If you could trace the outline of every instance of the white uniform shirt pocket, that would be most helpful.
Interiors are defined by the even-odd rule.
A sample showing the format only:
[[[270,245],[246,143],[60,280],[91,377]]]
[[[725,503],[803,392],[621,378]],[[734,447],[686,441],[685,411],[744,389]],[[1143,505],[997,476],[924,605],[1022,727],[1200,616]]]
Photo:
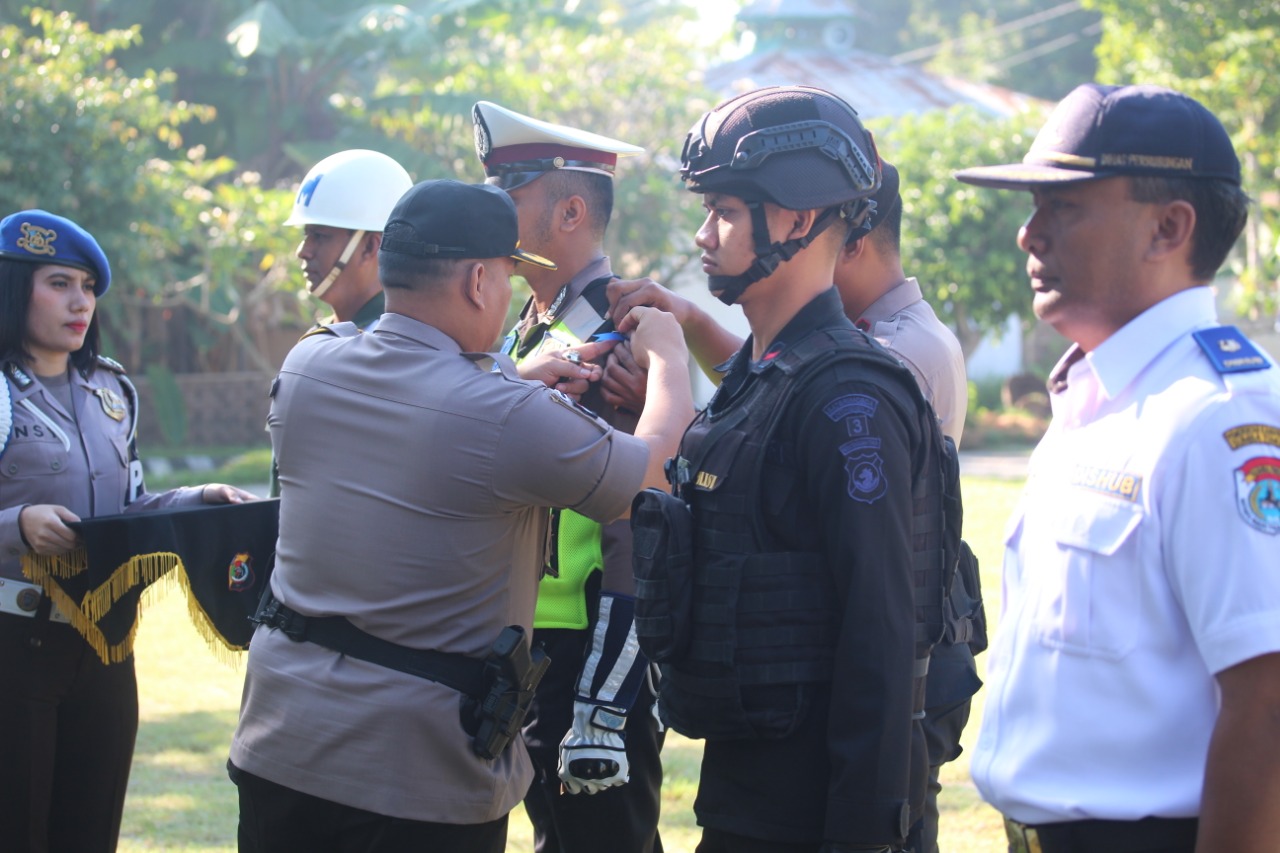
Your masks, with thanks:
[[[1046,560],[1035,600],[1035,629],[1040,643],[1068,652],[1116,660],[1132,651],[1138,638],[1142,596],[1141,564],[1136,552],[1138,537],[1134,535],[1146,515],[1141,505],[1090,495],[1069,494],[1062,498],[1053,517],[1053,541],[1039,553]],[[1028,571],[1042,571],[1031,564]]]

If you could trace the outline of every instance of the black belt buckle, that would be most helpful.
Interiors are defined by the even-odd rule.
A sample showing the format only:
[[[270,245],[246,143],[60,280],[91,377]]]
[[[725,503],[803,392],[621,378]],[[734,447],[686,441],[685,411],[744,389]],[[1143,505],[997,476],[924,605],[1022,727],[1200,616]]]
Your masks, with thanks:
[[[1044,853],[1037,830],[1033,827],[1015,821],[1008,817],[1004,817],[1004,822],[1010,853]]]

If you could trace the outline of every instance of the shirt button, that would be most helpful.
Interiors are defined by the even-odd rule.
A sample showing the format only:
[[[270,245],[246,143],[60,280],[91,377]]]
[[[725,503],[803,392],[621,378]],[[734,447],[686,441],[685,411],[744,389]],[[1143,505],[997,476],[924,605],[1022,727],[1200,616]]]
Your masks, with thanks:
[[[42,640],[37,637],[32,637],[29,641],[30,647],[35,648],[40,648],[42,645]]]
[[[61,463],[57,460],[53,460],[51,463],[51,468],[56,471],[61,470]]]
[[[18,471],[18,465],[15,463],[10,463],[7,467],[7,473],[12,474],[16,474]]]

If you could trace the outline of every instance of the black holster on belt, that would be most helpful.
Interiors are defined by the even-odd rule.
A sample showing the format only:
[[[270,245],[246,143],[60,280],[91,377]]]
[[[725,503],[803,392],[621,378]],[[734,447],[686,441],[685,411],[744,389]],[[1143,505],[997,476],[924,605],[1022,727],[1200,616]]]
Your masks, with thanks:
[[[487,761],[501,754],[520,727],[531,703],[536,688],[550,662],[541,648],[530,650],[525,633],[520,626],[506,626],[484,660],[453,653],[402,646],[367,633],[342,616],[310,617],[299,614],[275,598],[268,586],[251,621],[283,632],[294,642],[311,642],[348,656],[443,684],[465,694],[463,716],[473,724],[466,729],[473,734],[473,751]]]
[[[503,629],[484,663],[485,692],[473,705],[472,712],[480,723],[472,741],[473,751],[483,759],[490,760],[500,755],[520,730],[538,685],[551,661],[540,646],[530,650],[525,633],[520,626],[509,626]]]

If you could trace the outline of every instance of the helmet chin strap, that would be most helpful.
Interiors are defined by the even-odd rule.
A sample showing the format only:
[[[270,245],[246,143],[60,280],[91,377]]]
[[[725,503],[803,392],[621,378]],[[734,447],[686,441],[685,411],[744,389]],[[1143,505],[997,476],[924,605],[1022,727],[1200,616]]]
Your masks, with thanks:
[[[324,279],[308,290],[315,298],[321,298],[327,292],[343,271],[366,232],[362,230],[355,230],[339,258]]]
[[[767,218],[763,202],[753,201],[745,203],[751,212],[756,259],[744,273],[733,275],[708,275],[710,292],[726,305],[732,305],[739,299],[748,286],[769,276],[783,263],[791,259],[840,218],[846,218],[845,205],[832,206],[823,211],[815,220],[809,232],[802,237],[775,243],[770,240]],[[860,211],[860,218],[865,221],[867,210]]]

